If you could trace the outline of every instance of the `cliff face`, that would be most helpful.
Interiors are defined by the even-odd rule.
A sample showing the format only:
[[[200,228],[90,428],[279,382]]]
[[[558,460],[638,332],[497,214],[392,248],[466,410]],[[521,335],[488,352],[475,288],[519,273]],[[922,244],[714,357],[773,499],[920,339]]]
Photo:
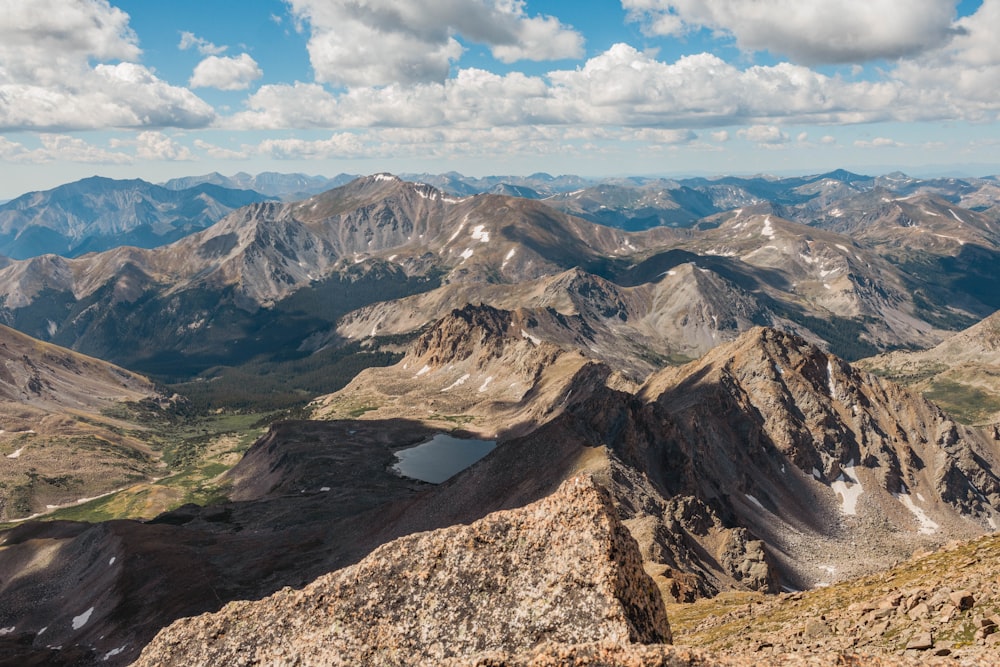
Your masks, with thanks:
[[[524,652],[544,642],[574,644],[599,641],[651,643],[670,642],[670,632],[662,599],[651,579],[644,572],[636,543],[619,520],[609,495],[586,475],[566,481],[556,493],[524,508],[497,512],[468,525],[415,534],[387,543],[355,565],[321,577],[301,590],[285,589],[259,602],[232,602],[216,613],[180,620],[159,633],[137,662],[137,666],[247,664],[290,665],[327,665],[338,664],[401,665],[473,657],[483,652]]]

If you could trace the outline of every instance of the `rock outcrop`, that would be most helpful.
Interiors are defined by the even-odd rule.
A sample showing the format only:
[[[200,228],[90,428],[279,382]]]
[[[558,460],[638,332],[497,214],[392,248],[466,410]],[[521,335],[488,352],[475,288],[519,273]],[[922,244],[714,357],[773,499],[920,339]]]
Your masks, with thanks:
[[[565,482],[555,494],[525,508],[494,513],[474,523],[408,536],[383,545],[357,564],[322,577],[301,590],[285,589],[259,602],[232,602],[217,613],[179,620],[159,634],[143,652],[137,666],[248,664],[287,665],[378,665],[431,664],[493,651],[524,652],[543,642],[573,644],[597,641],[651,643],[670,642],[670,631],[662,601],[651,579],[644,573],[636,544],[618,518],[609,496],[588,477],[581,476]]]

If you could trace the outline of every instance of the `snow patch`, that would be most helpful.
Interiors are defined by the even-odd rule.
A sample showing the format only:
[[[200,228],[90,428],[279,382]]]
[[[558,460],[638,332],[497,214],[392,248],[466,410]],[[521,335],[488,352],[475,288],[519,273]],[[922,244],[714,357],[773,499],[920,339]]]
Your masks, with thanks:
[[[78,630],[87,624],[94,610],[94,606],[88,609],[88,610],[72,619],[72,626],[73,630]]]
[[[540,339],[530,334],[522,328],[521,333],[522,337],[532,342],[536,346],[542,343]]]
[[[120,647],[113,649],[102,656],[102,661],[107,661],[111,658],[116,656],[122,653],[128,645],[125,645]]]
[[[4,635],[11,634],[16,630],[16,626],[9,626],[11,627],[4,628],[0,628],[0,636]]]
[[[381,181],[394,182],[400,180],[395,176],[390,174],[381,173],[375,174],[372,178],[376,181]]]
[[[488,243],[490,239],[490,235],[489,231],[485,230],[485,225],[477,225],[472,229],[471,235],[474,240],[478,240],[484,243]]]
[[[955,213],[954,210],[949,208],[948,210],[951,214],[957,221],[961,223],[966,224],[964,220]]]
[[[765,507],[762,504],[757,498],[750,494],[744,494],[746,498],[757,506],[761,509],[767,511]]]
[[[471,257],[474,253],[473,249],[469,248],[466,249],[466,250],[462,252],[460,256],[463,258],[463,262]]]
[[[488,386],[493,379],[493,376],[488,376],[478,390],[479,393],[482,393],[486,391]]]
[[[923,509],[917,506],[914,502],[910,494],[906,493],[893,494],[915,517],[919,523],[919,527],[918,531],[920,534],[931,535],[937,532],[939,525],[928,516]]]
[[[429,365],[425,365],[414,375],[414,379],[421,376],[427,373],[431,370]]]
[[[108,566],[112,566],[116,561],[116,556],[115,558],[114,556],[109,559]]]
[[[863,487],[854,472],[855,468],[854,461],[852,458],[843,468],[843,472],[839,475],[837,479],[830,484],[832,490],[840,496],[842,513],[849,515],[857,515],[857,503],[863,491]]]
[[[47,324],[47,331],[50,337],[55,335],[58,329],[58,325],[54,322],[48,319]]]
[[[466,373],[453,383],[444,389],[441,389],[442,393],[462,385],[470,378],[470,374]]]
[[[839,249],[843,252],[849,254],[849,252],[848,248],[843,245],[839,244],[835,244],[835,247]]]
[[[774,239],[775,235],[774,229],[771,223],[771,217],[767,216],[765,219],[764,225],[761,230],[760,234],[769,238]]]
[[[331,489],[331,487],[330,487],[325,486],[320,488],[320,492],[329,492]]]
[[[8,455],[7,454],[7,458],[12,459],[18,459],[21,455],[25,448],[26,447],[21,447],[12,453]]]

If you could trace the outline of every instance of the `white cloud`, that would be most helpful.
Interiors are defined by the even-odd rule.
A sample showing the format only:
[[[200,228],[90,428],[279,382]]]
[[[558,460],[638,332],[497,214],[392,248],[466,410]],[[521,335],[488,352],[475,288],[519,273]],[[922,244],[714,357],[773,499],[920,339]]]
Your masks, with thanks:
[[[859,148],[891,148],[904,146],[905,144],[900,143],[892,139],[883,137],[876,137],[870,141],[864,140],[856,140],[853,145]]]
[[[837,143],[837,139],[831,135],[825,135],[820,139],[820,143],[826,145],[832,145]]]
[[[128,15],[108,4],[107,0],[90,0],[86,2],[67,0],[0,0],[0,79],[0,83],[31,82],[40,87],[71,80],[87,67],[88,58],[100,61],[119,60],[128,61],[137,59],[140,53],[137,37],[128,25]]]
[[[228,46],[218,46],[189,32],[183,31],[181,37],[178,47],[181,50],[187,50],[191,48],[196,48],[199,53],[203,55],[220,55],[227,50]]]
[[[245,146],[238,150],[228,149],[205,141],[201,139],[195,139],[192,144],[199,150],[203,152],[213,159],[230,160],[242,160],[250,157],[252,150]]]
[[[917,59],[902,62],[893,70],[892,75],[909,87],[923,90],[936,91],[938,95],[953,100],[955,105],[961,107],[960,117],[977,121],[992,121],[997,119],[1000,105],[996,92],[1000,87],[1000,42],[996,34],[996,26],[1000,25],[1000,0],[985,0],[974,14],[959,20],[955,25],[961,32],[945,47],[928,53]]]
[[[138,134],[133,142],[136,147],[136,156],[143,160],[166,161],[187,161],[195,158],[189,148],[180,144],[161,132],[155,131],[146,131]]]
[[[739,130],[736,134],[742,139],[762,145],[777,145],[786,143],[789,139],[788,135],[775,126],[770,126],[757,125]]]
[[[636,141],[646,142],[655,144],[678,145],[689,143],[698,139],[698,135],[694,132],[690,130],[645,128],[634,132],[632,139]]]
[[[797,135],[796,140],[796,141],[800,143],[804,143],[808,141],[808,133],[806,132],[802,132]]]
[[[821,3],[797,0],[622,0],[622,4],[633,20],[643,22],[645,31],[658,35],[678,35],[704,27],[733,36],[740,48],[749,51],[767,51],[788,56],[797,62],[809,64],[862,62],[875,59],[892,59],[912,55],[944,45],[954,34],[955,0],[825,0]]]
[[[713,132],[710,135],[714,141],[720,143],[724,143],[729,141],[730,137],[729,132],[725,130]]]
[[[33,129],[50,130],[158,126],[197,127],[207,125],[215,118],[214,110],[188,90],[172,86],[156,77],[150,70],[134,62],[140,55],[136,37],[128,25],[128,15],[103,0],[35,0],[31,2],[0,0],[3,19],[0,23],[0,131]]]
[[[201,61],[196,67],[188,84],[195,88],[208,87],[224,90],[240,90],[247,89],[252,82],[260,78],[263,74],[256,61],[249,54],[244,53],[234,57],[228,57],[210,56]]]
[[[0,137],[0,159],[10,162],[32,164],[57,162],[94,163],[107,164],[125,164],[133,162],[133,158],[128,154],[107,150],[86,142],[79,138],[66,135],[45,133],[39,135],[40,147],[31,149],[19,143]]]
[[[464,48],[457,38],[488,45],[497,59],[506,62],[581,57],[584,38],[552,17],[530,17],[524,12],[524,0],[413,0],[404,4],[393,0],[371,0],[361,3],[350,0],[288,0],[297,21],[310,27],[308,50],[317,81],[352,86],[378,86],[396,83],[439,82],[446,79],[452,63],[460,58]]]

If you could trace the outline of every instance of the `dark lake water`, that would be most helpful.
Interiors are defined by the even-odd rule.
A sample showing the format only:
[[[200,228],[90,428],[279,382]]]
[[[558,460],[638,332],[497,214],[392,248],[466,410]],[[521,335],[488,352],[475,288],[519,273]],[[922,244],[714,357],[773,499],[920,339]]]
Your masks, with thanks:
[[[398,460],[392,469],[404,476],[436,484],[444,481],[478,461],[495,448],[497,442],[456,438],[446,434],[438,434],[428,441],[417,446],[395,452]]]

